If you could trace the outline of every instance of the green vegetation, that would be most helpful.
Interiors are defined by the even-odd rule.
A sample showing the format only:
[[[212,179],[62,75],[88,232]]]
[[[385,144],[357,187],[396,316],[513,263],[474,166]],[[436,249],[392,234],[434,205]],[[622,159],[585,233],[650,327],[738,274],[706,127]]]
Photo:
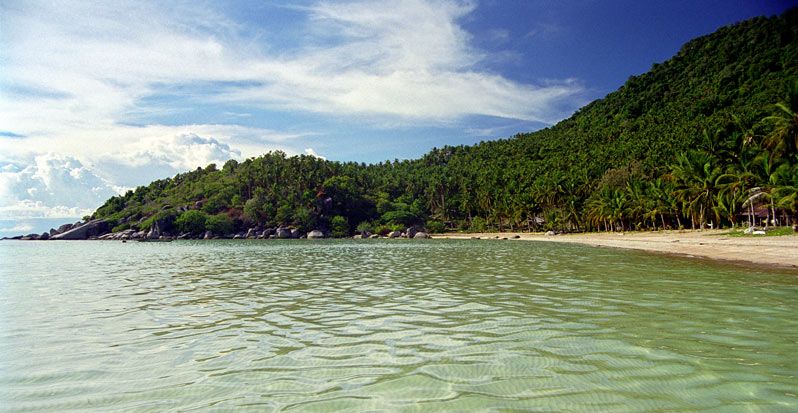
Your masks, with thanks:
[[[654,65],[648,73],[630,78],[619,90],[589,104],[553,127],[503,140],[433,150],[419,159],[366,164],[332,162],[309,156],[287,157],[284,153],[274,152],[240,162],[229,160],[218,170],[216,164],[158,181],[108,200],[93,216],[110,220],[114,226],[145,229],[157,220],[163,228],[198,234],[205,229],[224,232],[255,226],[291,225],[306,231],[321,228],[343,237],[353,230],[381,232],[416,224],[435,230],[561,230],[566,231],[717,227],[732,227],[748,223],[751,214],[763,215],[758,221],[789,223],[798,211],[798,23],[798,8],[778,17],[753,19],[688,42],[673,59]]]

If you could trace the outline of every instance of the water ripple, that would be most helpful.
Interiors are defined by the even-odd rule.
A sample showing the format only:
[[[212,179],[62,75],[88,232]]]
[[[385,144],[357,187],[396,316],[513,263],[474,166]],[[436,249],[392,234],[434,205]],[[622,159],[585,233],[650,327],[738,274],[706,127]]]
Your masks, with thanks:
[[[1,243],[0,258],[0,411],[188,411],[192,410],[281,411],[591,411],[789,411],[798,409],[798,280],[794,275],[753,271],[697,261],[578,246],[526,242],[408,241],[272,241],[204,242],[186,241],[167,244],[111,243]]]

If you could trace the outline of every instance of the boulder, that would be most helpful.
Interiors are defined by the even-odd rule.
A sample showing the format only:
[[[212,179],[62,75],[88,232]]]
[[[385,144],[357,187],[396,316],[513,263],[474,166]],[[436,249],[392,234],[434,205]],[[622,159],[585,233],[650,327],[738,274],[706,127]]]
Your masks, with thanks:
[[[545,233],[545,236],[553,236],[557,234],[553,231],[550,230]]]
[[[95,219],[77,227],[73,227],[65,232],[57,234],[51,237],[51,239],[62,240],[84,240],[90,237],[98,236],[107,233],[109,230],[109,225],[107,221],[103,219]]]
[[[416,232],[413,237],[415,239],[429,239],[430,237],[427,233],[423,232]]]
[[[246,238],[256,238],[257,236],[256,230],[255,228],[251,228],[246,232],[245,237]]]
[[[29,234],[22,237],[21,240],[37,240],[39,239],[39,235],[37,234]]]
[[[357,234],[353,236],[353,239],[362,239],[365,237],[361,234]],[[308,235],[309,239],[310,237],[310,232]]]
[[[402,233],[399,231],[392,231],[387,234],[388,239],[389,238],[397,238],[401,237]]]
[[[40,240],[48,240],[50,236],[51,235],[47,232],[43,232],[39,237]]]
[[[281,227],[277,228],[277,229],[275,234],[276,238],[283,239],[287,239],[291,238],[291,231],[287,228]]]
[[[59,226],[56,232],[59,233],[63,233],[73,229],[74,225],[72,224],[64,224],[60,226]]]
[[[324,238],[324,235],[322,231],[318,230],[312,230],[307,234],[307,238],[310,239],[317,239]]]
[[[380,235],[378,234],[372,234],[372,235],[368,237],[371,239],[376,239],[380,238]]]
[[[415,227],[408,227],[405,232],[406,237],[409,238],[414,238],[417,232],[418,232]]]
[[[154,221],[150,228],[149,232],[147,233],[146,238],[151,239],[157,239],[162,235],[160,227],[158,220]]]
[[[205,232],[202,238],[208,240],[206,239],[211,239],[213,236],[212,232],[210,231],[205,231]]]
[[[276,232],[274,228],[267,228],[263,230],[263,238],[266,239],[270,238],[270,236],[275,234],[275,232]]]
[[[753,226],[751,226],[747,228],[743,231],[743,233],[749,235],[754,233],[755,229]]]
[[[142,230],[143,231],[138,231],[132,234],[131,237],[133,239],[142,239],[146,236],[146,232]]]
[[[293,239],[297,239],[302,238],[303,234],[297,229],[291,229],[291,238]]]
[[[52,228],[49,231],[49,235],[51,236],[55,235],[59,233],[56,229]]]

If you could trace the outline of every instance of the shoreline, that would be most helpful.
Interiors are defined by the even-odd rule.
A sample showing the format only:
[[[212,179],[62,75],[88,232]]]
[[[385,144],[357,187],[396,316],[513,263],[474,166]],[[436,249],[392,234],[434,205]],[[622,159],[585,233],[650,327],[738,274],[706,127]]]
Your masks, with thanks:
[[[547,236],[543,233],[502,232],[482,233],[457,233],[433,234],[435,239],[471,239],[475,237],[485,240],[506,238],[510,240],[553,242],[582,244],[596,247],[628,249],[683,257],[708,259],[717,261],[755,266],[761,269],[783,269],[798,270],[798,236],[791,235],[772,237],[727,237],[728,230],[670,230],[654,232],[594,233],[563,234]]]

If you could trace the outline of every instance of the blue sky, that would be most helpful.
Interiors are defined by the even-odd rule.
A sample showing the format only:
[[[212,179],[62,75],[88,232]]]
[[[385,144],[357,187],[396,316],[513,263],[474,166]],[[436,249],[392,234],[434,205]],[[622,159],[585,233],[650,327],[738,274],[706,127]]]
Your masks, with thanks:
[[[290,154],[309,153],[329,159],[367,162],[418,157],[433,147],[474,143],[540,129],[569,116],[575,109],[618,88],[625,80],[674,55],[685,41],[749,17],[782,13],[790,4],[777,1],[474,1],[440,0],[374,1],[48,2],[7,0],[0,8],[0,236],[36,230],[56,219],[70,220],[90,212],[112,194],[182,171],[231,158],[245,158],[280,148]]]

